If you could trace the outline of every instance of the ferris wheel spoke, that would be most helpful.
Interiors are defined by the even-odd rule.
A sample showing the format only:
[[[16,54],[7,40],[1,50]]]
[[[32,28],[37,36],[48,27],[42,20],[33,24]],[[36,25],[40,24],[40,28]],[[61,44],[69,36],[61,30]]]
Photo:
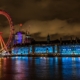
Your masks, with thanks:
[[[6,17],[9,23],[10,27],[10,34],[6,44],[7,48],[10,46],[12,38],[13,38],[14,28],[12,20],[9,14],[6,12],[2,10],[0,10],[0,14]]]

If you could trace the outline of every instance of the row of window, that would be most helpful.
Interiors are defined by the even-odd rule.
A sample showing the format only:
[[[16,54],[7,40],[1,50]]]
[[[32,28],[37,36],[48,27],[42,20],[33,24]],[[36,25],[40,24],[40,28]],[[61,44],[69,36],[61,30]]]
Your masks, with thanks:
[[[16,47],[18,48],[13,48],[12,51],[13,54],[25,54],[32,53],[33,51],[32,52],[32,47],[18,47],[20,48]],[[34,53],[53,53],[53,47],[51,46],[47,47],[36,47],[34,48]]]
[[[59,50],[57,47],[57,46],[52,47],[54,46],[36,46],[33,51],[32,46],[30,47],[17,47],[12,49],[12,53],[15,54],[24,54],[33,53],[33,52],[38,54],[41,53],[58,53],[59,52],[61,54],[74,54],[72,53],[76,54],[80,54],[80,46],[79,45],[75,46],[73,49],[72,46],[59,46]]]
[[[35,53],[53,53],[53,47],[49,46],[51,47],[35,47]]]

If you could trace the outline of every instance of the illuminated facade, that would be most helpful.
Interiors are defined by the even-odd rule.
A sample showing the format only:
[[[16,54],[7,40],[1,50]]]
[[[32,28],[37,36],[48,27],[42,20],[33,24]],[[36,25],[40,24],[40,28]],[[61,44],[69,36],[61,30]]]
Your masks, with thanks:
[[[32,39],[30,35],[22,31],[18,31],[20,32],[16,32],[14,35],[14,38],[13,45],[18,44],[20,44],[31,43]]]
[[[25,33],[20,31],[18,32],[13,36],[15,36],[14,39],[14,44],[19,44],[24,43],[25,39]]]
[[[32,47],[31,46],[29,47],[18,47],[12,48],[12,54],[26,54],[24,55],[31,53],[32,53]]]
[[[57,54],[62,55],[80,55],[80,40],[71,40],[73,39],[69,40],[64,41],[66,40],[63,41],[61,38],[61,41],[59,40],[50,41],[50,37],[48,34],[47,39],[46,41],[36,41],[32,42],[31,40],[31,36],[26,34],[24,34],[25,36],[23,40],[23,34],[21,33],[17,33],[17,35],[16,39],[17,43],[22,44],[20,43],[25,43],[21,46],[20,44],[20,46],[18,45],[14,46],[12,50],[12,54],[27,54],[25,55],[30,54],[52,54],[59,55]],[[28,43],[30,44],[25,44]]]
[[[60,52],[62,55],[72,55],[70,54],[80,55],[80,45],[62,45],[64,46],[59,46]]]
[[[33,54],[31,53],[40,54],[55,54],[60,53],[60,55],[71,55],[75,54],[76,55],[80,55],[80,45],[58,45],[60,46],[55,45],[51,46],[53,45],[39,46],[34,46],[34,47],[33,49],[33,45],[30,46],[18,47],[13,48],[12,50],[12,54]],[[59,47],[59,48],[58,49],[58,47]]]
[[[53,46],[36,46],[34,50],[36,54],[40,53],[38,54],[45,53],[51,53],[49,54],[53,53]]]

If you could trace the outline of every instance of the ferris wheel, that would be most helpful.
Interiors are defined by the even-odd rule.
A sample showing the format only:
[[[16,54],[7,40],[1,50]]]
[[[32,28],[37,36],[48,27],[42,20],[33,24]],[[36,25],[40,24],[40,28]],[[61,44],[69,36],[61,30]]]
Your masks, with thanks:
[[[9,23],[10,27],[10,29],[9,33],[10,31],[8,39],[6,43],[6,48],[7,46],[8,48],[11,43],[13,37],[14,29],[12,20],[9,14],[6,12],[2,10],[0,10],[0,15],[2,15],[6,17]]]

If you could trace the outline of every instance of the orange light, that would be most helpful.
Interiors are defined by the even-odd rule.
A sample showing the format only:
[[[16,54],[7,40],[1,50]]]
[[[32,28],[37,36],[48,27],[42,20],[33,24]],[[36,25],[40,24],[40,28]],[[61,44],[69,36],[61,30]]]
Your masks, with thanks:
[[[22,24],[20,24],[20,27],[22,27]]]

